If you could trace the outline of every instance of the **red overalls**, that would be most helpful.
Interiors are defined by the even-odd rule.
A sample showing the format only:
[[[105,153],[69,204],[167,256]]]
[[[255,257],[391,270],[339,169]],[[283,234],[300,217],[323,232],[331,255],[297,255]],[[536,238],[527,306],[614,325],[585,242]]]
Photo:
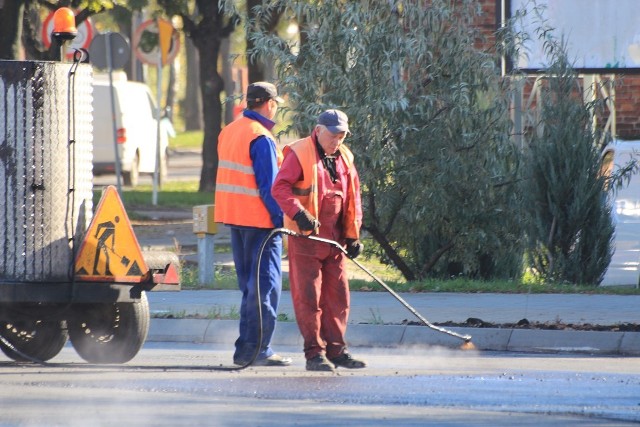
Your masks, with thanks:
[[[310,359],[325,351],[328,358],[334,358],[342,354],[346,347],[345,337],[350,305],[350,297],[346,272],[346,258],[342,252],[328,244],[298,237],[289,237],[288,248],[291,292],[297,322],[304,340],[304,350],[306,359]],[[319,236],[344,244],[341,217],[344,199],[341,182],[331,183],[326,170],[321,171],[331,186],[319,200],[319,220],[321,224]]]

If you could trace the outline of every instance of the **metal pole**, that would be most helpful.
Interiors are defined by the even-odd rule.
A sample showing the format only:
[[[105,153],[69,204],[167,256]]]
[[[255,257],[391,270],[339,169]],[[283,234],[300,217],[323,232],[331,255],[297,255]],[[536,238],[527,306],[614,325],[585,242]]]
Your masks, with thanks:
[[[157,124],[156,147],[156,157],[155,168],[153,178],[152,205],[157,205],[158,191],[158,181],[160,165],[161,152],[161,112],[162,90],[162,57],[161,46],[159,42],[158,47],[157,77],[157,95],[156,108],[157,112],[156,116]],[[159,25],[158,30],[159,32]]]
[[[109,80],[110,100],[111,104],[112,122],[112,126],[114,147],[115,169],[117,188],[119,195],[122,196],[121,179],[121,161],[118,148],[117,135],[117,129],[115,105],[115,97],[114,93],[112,71],[112,64],[111,32],[108,32],[105,38],[106,58]]]

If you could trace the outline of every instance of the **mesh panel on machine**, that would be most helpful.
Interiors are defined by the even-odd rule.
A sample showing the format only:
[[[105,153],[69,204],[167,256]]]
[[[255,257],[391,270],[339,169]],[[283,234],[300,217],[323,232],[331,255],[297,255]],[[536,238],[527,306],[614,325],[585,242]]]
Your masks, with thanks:
[[[91,220],[92,206],[92,78],[90,65],[80,64],[71,75],[72,63],[21,61],[0,61],[0,214],[6,225],[0,227],[0,280],[7,282],[62,282],[70,280],[74,255]]]

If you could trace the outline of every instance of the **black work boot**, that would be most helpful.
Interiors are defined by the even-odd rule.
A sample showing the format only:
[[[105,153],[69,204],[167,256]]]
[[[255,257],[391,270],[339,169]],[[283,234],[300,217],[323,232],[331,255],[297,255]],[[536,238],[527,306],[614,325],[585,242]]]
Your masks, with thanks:
[[[342,367],[350,369],[357,369],[366,367],[367,365],[365,361],[353,358],[349,353],[344,353],[337,357],[330,360],[336,367]]]
[[[329,361],[324,354],[318,354],[318,355],[306,361],[306,371],[317,371],[334,372],[335,368],[334,364]]]

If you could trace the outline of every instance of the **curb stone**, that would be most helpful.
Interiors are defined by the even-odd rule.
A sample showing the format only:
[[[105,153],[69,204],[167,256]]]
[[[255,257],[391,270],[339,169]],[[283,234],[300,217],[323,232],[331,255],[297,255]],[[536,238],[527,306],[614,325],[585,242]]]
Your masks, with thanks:
[[[538,353],[557,353],[640,356],[640,332],[561,331],[553,330],[502,329],[494,328],[449,328],[456,333],[472,335],[471,341],[478,350]],[[350,347],[437,347],[460,348],[462,340],[431,329],[425,326],[403,325],[375,325],[353,324],[348,326],[347,337]],[[237,336],[238,320],[182,319],[162,319],[152,318],[147,341],[156,342],[183,342],[225,344],[232,346]],[[275,333],[273,343],[277,345],[297,346],[302,348],[303,342],[295,322],[280,322]]]

